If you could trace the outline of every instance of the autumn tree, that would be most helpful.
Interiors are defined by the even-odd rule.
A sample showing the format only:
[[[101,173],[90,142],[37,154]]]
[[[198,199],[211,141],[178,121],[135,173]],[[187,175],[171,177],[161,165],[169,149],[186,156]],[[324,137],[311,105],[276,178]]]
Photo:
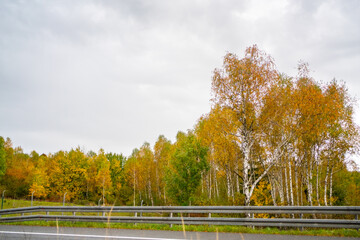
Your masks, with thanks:
[[[3,137],[1,135],[0,137],[0,179],[4,174],[5,176],[6,168],[6,158],[5,145],[5,141]]]
[[[211,110],[209,114],[202,116],[195,128],[195,133],[205,145],[209,147],[208,156],[208,161],[210,166],[210,170],[205,180],[208,188],[208,198],[216,197],[219,198],[221,190],[225,190],[228,200],[234,200],[236,192],[240,193],[239,169],[241,169],[240,152],[239,148],[236,142],[236,137],[230,133],[235,132],[235,126],[234,121],[237,121],[234,113],[231,109],[222,107],[215,105]],[[225,184],[226,188],[219,187],[222,176],[225,176]],[[221,201],[224,202],[223,198]]]
[[[66,200],[76,200],[81,199],[85,196],[86,190],[86,179],[87,159],[86,155],[78,148],[70,150],[69,152],[65,151],[60,151],[49,157],[49,164],[51,164],[51,168],[48,169],[50,195],[59,199],[66,193]]]
[[[204,172],[208,171],[208,164],[206,159],[207,155],[207,147],[204,147],[192,132],[185,133],[179,132],[177,135],[177,139],[174,152],[172,156],[166,178],[168,195],[177,205],[189,205],[194,194],[200,184],[201,178]]]
[[[17,147],[13,148],[11,140],[7,138],[4,145],[5,150],[6,154],[6,170],[5,174],[2,179],[2,185],[4,185],[7,191],[8,195],[11,195],[15,197],[24,197],[28,195],[30,185],[31,181],[31,174],[34,168],[34,164],[31,160],[30,156],[28,154],[24,153],[22,147]]]
[[[36,157],[36,165],[34,170],[32,174],[32,182],[29,191],[29,195],[33,193],[35,197],[41,198],[45,198],[49,192],[49,177],[47,173],[48,166],[47,157],[46,155],[42,155],[40,156],[35,152],[32,153],[33,158]]]
[[[347,164],[346,157],[349,153],[355,154],[358,150],[359,144],[359,135],[358,128],[353,120],[353,104],[354,100],[349,96],[348,91],[344,83],[340,84],[335,79],[329,83],[324,90],[326,120],[325,125],[326,123],[324,138],[324,144],[322,156],[324,157],[323,163],[325,170],[323,198],[324,205],[332,204],[332,187],[333,175],[336,170]]]
[[[154,161],[154,155],[151,148],[149,143],[145,142],[138,151],[136,156],[137,160],[138,171],[139,177],[138,175],[139,180],[138,181],[139,185],[140,197],[141,200],[145,200],[147,204],[154,205],[154,198],[156,189],[155,178],[156,165]]]
[[[131,156],[128,158],[124,167],[124,173],[126,177],[126,183],[132,190],[132,202],[134,206],[143,202],[148,205],[154,205],[157,187],[156,186],[156,173],[154,158],[154,153],[153,153],[149,143],[145,142],[140,149],[134,149]]]
[[[119,199],[120,195],[121,188],[123,184],[123,166],[126,159],[122,154],[111,153],[107,153],[106,156],[110,164],[110,173],[112,185],[112,188],[111,192]]]
[[[296,100],[294,100],[294,88],[292,79],[284,74],[279,74],[277,78],[266,95],[263,100],[264,105],[260,117],[262,135],[259,141],[261,145],[261,151],[265,152],[262,155],[266,157],[267,155],[274,156],[274,151],[278,158],[274,158],[272,169],[267,174],[267,179],[272,187],[271,188],[271,195],[273,200],[273,204],[277,205],[276,199],[277,191],[280,195],[281,203],[284,204],[284,188],[282,179],[284,173],[286,182],[287,183],[287,176],[289,176],[291,183],[292,176],[293,156],[293,152],[290,144],[296,139],[296,131],[297,127],[296,114]],[[291,205],[293,205],[293,195],[286,191],[287,202]],[[292,194],[292,185],[290,185],[290,191]],[[280,149],[281,154],[277,153]],[[289,185],[286,183],[285,188]]]
[[[102,200],[102,203],[105,204],[105,197],[110,193],[110,189],[112,184],[111,180],[110,163],[108,159],[106,157],[105,153],[103,149],[100,149],[97,155],[92,158],[92,163],[95,167],[96,168],[94,185],[94,192],[97,196],[101,196]]]
[[[234,54],[228,53],[224,59],[224,69],[215,69],[212,84],[212,88],[214,96],[213,101],[214,103],[232,110],[236,116],[236,131],[232,133],[227,133],[236,136],[242,155],[242,163],[243,192],[245,196],[245,205],[250,205],[251,196],[257,184],[266,174],[283,153],[283,146],[289,139],[283,139],[267,156],[261,156],[259,151],[254,149],[261,147],[259,144],[263,133],[262,122],[260,121],[264,106],[264,100],[278,76],[272,58],[259,50],[256,45],[246,49],[244,58],[240,59]],[[257,171],[262,168],[261,172]]]
[[[138,177],[139,175],[137,165],[136,156],[139,150],[138,149],[134,149],[132,153],[128,158],[124,166],[124,175],[126,179],[126,185],[130,190],[131,188],[132,194],[131,201],[134,206],[136,206],[137,202],[137,197],[138,181],[139,183]]]
[[[165,136],[161,135],[160,135],[157,140],[154,146],[154,152],[155,174],[155,181],[157,195],[157,199],[159,203],[167,204],[165,203],[167,202],[166,198],[165,179],[164,181],[165,172],[169,164],[172,152],[172,146],[171,141],[165,138]]]

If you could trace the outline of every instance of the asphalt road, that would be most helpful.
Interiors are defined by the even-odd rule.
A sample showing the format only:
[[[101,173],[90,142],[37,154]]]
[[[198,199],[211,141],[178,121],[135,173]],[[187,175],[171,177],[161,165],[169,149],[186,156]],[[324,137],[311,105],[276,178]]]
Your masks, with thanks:
[[[128,240],[182,240],[186,239],[191,240],[266,240],[311,240],[336,240],[353,239],[355,238],[326,237],[305,236],[275,235],[248,234],[234,233],[215,233],[193,232],[160,231],[142,230],[114,229],[83,228],[79,228],[59,227],[61,228],[51,227],[25,226],[0,225],[0,239],[3,240],[19,240],[51,239],[64,240],[75,240],[92,239],[97,240],[104,239],[113,240],[117,239]]]

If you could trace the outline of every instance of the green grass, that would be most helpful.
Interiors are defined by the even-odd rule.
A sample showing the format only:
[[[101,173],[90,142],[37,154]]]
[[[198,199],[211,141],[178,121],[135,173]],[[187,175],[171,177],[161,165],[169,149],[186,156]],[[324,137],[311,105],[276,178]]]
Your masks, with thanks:
[[[281,230],[277,228],[255,228],[240,226],[224,226],[202,225],[185,225],[185,231],[214,232],[226,232],[241,233],[264,234],[298,235],[325,236],[355,237],[360,237],[360,231],[353,229],[319,229],[309,228],[302,231],[295,229]],[[107,223],[85,222],[77,222],[35,221],[30,221],[28,222],[0,223],[3,225],[20,225],[43,226],[75,227],[102,228],[134,229],[149,230],[183,231],[183,225],[175,225],[171,226],[166,224],[142,224],[120,223]],[[4,202],[4,208],[10,208],[27,207],[31,206],[31,201],[25,200],[15,200],[7,199]],[[62,206],[62,203],[56,202],[48,202],[34,201],[32,206]],[[67,203],[66,206],[73,206],[74,204]]]
[[[8,199],[4,199],[3,209],[16,208],[27,207],[31,207],[31,200],[20,200]],[[57,202],[39,201],[33,201],[33,206],[61,206],[64,204],[61,202]],[[66,203],[66,206],[75,206],[75,204],[70,203]]]

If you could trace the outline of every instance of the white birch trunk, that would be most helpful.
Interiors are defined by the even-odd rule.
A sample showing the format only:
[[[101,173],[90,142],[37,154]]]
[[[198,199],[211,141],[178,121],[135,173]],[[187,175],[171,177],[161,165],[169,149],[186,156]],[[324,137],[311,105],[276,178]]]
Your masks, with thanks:
[[[286,159],[284,165],[285,168],[284,171],[285,184],[286,196],[286,201],[287,205],[291,205],[288,203],[290,203],[289,196],[289,191],[287,171],[287,168]]]
[[[301,194],[299,188],[298,173],[298,168],[295,164],[295,183],[296,199],[296,204],[298,207],[300,203],[299,200],[299,194]]]
[[[148,185],[149,191],[148,189],[149,193],[149,197],[151,201],[152,206],[154,206],[154,201],[153,197],[152,192],[151,180],[149,178]]]
[[[308,161],[309,166],[308,164],[307,178],[308,194],[308,201],[310,205],[311,207],[312,205],[312,196],[313,192],[312,179],[312,164],[309,162]]]
[[[231,191],[230,176],[230,172],[228,168],[228,166],[226,166],[226,175],[227,191],[227,198],[229,199],[231,195]]]
[[[316,161],[316,176],[317,174],[316,179],[316,196],[318,205],[320,206],[319,193],[319,163],[320,162]]]
[[[278,182],[277,181],[279,195],[280,197],[281,205],[284,205],[285,201],[284,186],[283,182],[284,184],[283,178],[281,170],[280,173],[278,173],[280,176],[280,178]]]
[[[216,197],[219,198],[219,190],[218,186],[217,173],[215,169],[214,179],[215,181],[215,187]]]
[[[333,170],[331,167],[330,174],[330,181],[329,192],[330,190],[329,198],[330,206],[332,206],[332,191],[333,177]]]
[[[242,145],[244,155],[243,172],[243,190],[245,197],[245,206],[249,206],[250,204],[251,193],[250,192],[250,183],[251,179],[249,178],[250,164],[250,148],[251,146],[248,139],[246,137],[243,142]]]
[[[213,164],[209,165],[211,166],[211,168],[209,172],[208,181],[208,196],[210,200],[212,196],[212,174]]]
[[[327,201],[327,187],[328,183],[329,169],[329,157],[327,160],[326,173],[324,181],[324,205],[327,206],[328,206]]]
[[[235,178],[236,176],[236,189],[239,194],[240,191],[240,187],[239,178],[236,174]],[[237,158],[237,162],[235,166],[235,172],[238,173],[239,171],[239,166],[238,168],[239,162],[239,158]]]
[[[268,174],[268,178],[271,188],[271,190],[270,191],[273,202],[273,205],[276,206],[277,206],[276,199],[276,188],[273,178],[273,176],[269,176]]]
[[[155,171],[156,177],[155,175],[156,179],[156,190],[158,193],[158,199],[161,199],[161,194],[160,181],[158,171],[159,166],[158,161],[159,160],[154,161],[156,162]]]
[[[291,162],[290,158],[288,162],[289,166],[289,178],[290,194],[290,202],[291,206],[294,206],[294,200],[293,191],[292,176]]]

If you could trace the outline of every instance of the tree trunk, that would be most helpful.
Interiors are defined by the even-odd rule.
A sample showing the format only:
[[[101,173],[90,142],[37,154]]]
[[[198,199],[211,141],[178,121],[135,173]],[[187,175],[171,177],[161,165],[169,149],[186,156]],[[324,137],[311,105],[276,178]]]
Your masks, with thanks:
[[[240,187],[239,178],[236,174],[235,178],[236,176],[236,189],[239,194],[240,191]],[[235,172],[238,173],[239,171],[239,166],[238,168],[239,162],[239,158],[237,158],[237,161],[235,167]]]
[[[215,187],[216,197],[219,198],[219,190],[218,185],[217,174],[216,169],[214,175]]]
[[[212,161],[210,165],[211,168],[209,172],[208,181],[208,196],[210,200],[212,196],[212,174],[213,166]]]
[[[159,165],[158,167],[158,162],[155,158],[154,160],[155,164],[155,188],[157,192],[157,197],[160,198],[161,193],[159,186],[159,180],[158,171]]]
[[[249,206],[250,204],[250,197],[251,199],[250,190],[250,181],[249,177],[250,163],[250,149],[246,147],[245,146],[244,153],[245,157],[244,158],[243,177],[243,190],[245,197],[245,206]]]
[[[203,172],[201,172],[201,191],[202,195],[204,192],[204,179]]]
[[[268,175],[268,179],[271,187],[271,190],[270,191],[273,202],[273,205],[276,206],[277,206],[276,199],[276,188],[273,178],[273,176]]]
[[[166,206],[166,190],[165,185],[163,189],[164,193],[164,203]]]
[[[103,177],[103,184],[101,185],[103,185],[102,189],[102,193],[103,205],[105,205],[105,196],[104,198],[105,192],[105,177]]]
[[[332,191],[333,177],[333,170],[331,167],[330,174],[330,181],[329,192],[330,190],[329,198],[330,206],[332,206]]]
[[[284,186],[284,182],[282,172],[280,169],[278,173],[280,177],[279,181],[277,181],[278,190],[280,198],[281,204],[282,205],[284,205],[285,201]]]
[[[286,201],[287,205],[290,205],[289,194],[289,187],[287,173],[287,165],[286,163],[287,159],[285,159],[284,162],[284,168],[285,166],[284,171],[285,184],[286,194]]]
[[[329,169],[329,156],[327,159],[326,173],[324,181],[324,204],[325,206],[329,205],[327,203],[327,187],[328,183]]]
[[[298,168],[296,163],[295,165],[295,169],[294,167],[295,175],[295,183],[296,199],[296,205],[299,206],[299,192],[300,194],[299,188],[298,173]]]
[[[311,190],[313,190],[312,181],[312,165],[309,159],[308,164],[307,178],[308,194],[308,201],[311,207],[312,205],[312,195],[313,191]]]
[[[290,200],[291,206],[294,206],[294,198],[293,193],[292,178],[292,172],[291,165],[291,161],[290,157],[288,162],[289,166],[289,178],[290,194]]]
[[[148,187],[149,191],[148,189],[149,193],[148,191],[149,197],[151,201],[152,206],[154,206],[154,200],[152,194],[151,180],[149,179],[148,183]]]
[[[316,176],[317,174],[316,179],[316,193],[317,203],[320,207],[319,192],[319,163],[317,159],[316,161]]]
[[[300,180],[301,180],[299,184],[300,190],[299,188],[300,192],[299,190],[300,198],[300,205],[302,206],[304,205],[303,198],[303,187],[305,180],[303,175],[304,171],[303,170],[300,174]]]
[[[227,190],[227,198],[229,199],[231,195],[231,185],[230,181],[231,183],[230,176],[230,172],[228,168],[228,166],[226,166],[226,174]]]

